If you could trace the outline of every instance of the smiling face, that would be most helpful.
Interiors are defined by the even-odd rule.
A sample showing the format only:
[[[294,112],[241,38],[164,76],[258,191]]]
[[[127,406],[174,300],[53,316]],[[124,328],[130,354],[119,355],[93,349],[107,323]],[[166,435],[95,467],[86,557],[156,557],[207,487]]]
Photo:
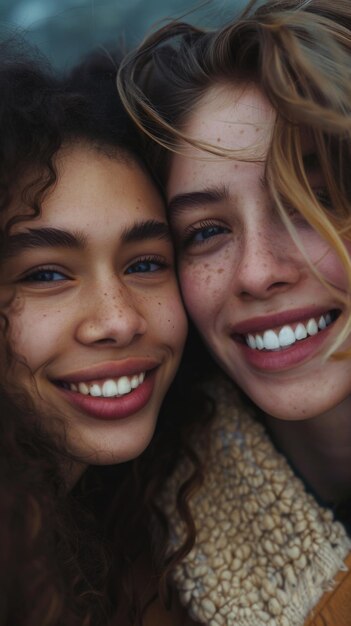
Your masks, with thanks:
[[[7,255],[1,266],[1,289],[5,311],[9,321],[8,335],[11,347],[26,363],[29,368],[14,364],[13,374],[16,384],[27,389],[47,431],[53,433],[65,431],[67,448],[84,463],[104,464],[125,461],[141,453],[152,436],[161,403],[178,367],[186,333],[186,321],[179,295],[173,267],[173,253],[161,199],[145,172],[129,157],[112,158],[84,144],[61,149],[58,156],[58,183],[44,202],[40,218],[23,220],[12,228]]]
[[[317,416],[344,402],[348,403],[351,390],[351,360],[321,362],[321,351],[333,343],[348,319],[348,310],[316,277],[284,226],[269,196],[265,180],[265,159],[274,122],[274,111],[262,92],[253,86],[245,87],[222,86],[212,87],[185,123],[185,132],[190,136],[214,145],[234,149],[242,148],[259,156],[256,162],[247,162],[209,155],[196,148],[186,148],[186,154],[172,156],[168,186],[171,223],[175,233],[178,251],[180,280],[186,307],[212,353],[220,365],[257,405],[270,415],[285,419],[298,419]],[[296,211],[292,219],[305,252],[327,281],[345,296],[346,283],[344,271],[337,256]],[[319,197],[325,195],[324,183],[310,147],[305,156],[311,186]]]

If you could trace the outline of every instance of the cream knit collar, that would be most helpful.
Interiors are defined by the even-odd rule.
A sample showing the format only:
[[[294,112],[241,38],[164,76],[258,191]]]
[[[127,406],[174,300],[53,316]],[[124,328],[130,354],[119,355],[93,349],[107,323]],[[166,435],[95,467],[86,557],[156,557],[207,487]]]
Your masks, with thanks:
[[[283,456],[276,451],[264,430],[239,403],[236,393],[224,382],[212,386],[212,394],[216,401],[216,416],[211,429],[211,445],[204,484],[191,501],[191,507],[197,530],[196,545],[176,570],[174,580],[182,602],[188,609],[192,618],[210,626],[302,626],[310,610],[314,607],[325,590],[330,587],[337,571],[345,568],[342,562],[351,548],[351,544],[341,524],[333,521],[331,512],[320,507],[312,496],[306,493],[303,483],[295,476]],[[161,506],[170,521],[172,541],[172,549],[181,543],[184,530],[176,511],[175,498],[178,488],[191,469],[188,461],[182,461],[170,481],[161,499]],[[203,443],[199,437],[194,443],[194,448],[203,457]]]

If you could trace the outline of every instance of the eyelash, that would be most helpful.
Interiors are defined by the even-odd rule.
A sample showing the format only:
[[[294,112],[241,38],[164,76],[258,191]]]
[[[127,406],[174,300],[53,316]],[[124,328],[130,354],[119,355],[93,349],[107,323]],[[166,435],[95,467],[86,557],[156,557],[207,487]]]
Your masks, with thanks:
[[[27,274],[20,278],[20,282],[35,282],[39,283],[56,282],[61,282],[64,280],[70,280],[64,273],[60,271],[55,268],[48,266],[42,266],[28,272]],[[45,274],[43,273],[54,275],[52,274],[57,274],[63,277],[58,280],[50,280],[36,279],[34,278],[40,274]]]
[[[165,262],[164,258],[156,256],[149,256],[145,257],[142,257],[138,259],[130,265],[128,267],[126,270],[126,274],[139,273],[152,273],[156,272],[161,271],[168,268],[169,264]],[[145,272],[132,272],[128,270],[136,266],[143,264],[152,264],[160,266],[158,269]]]
[[[215,221],[209,219],[201,221],[198,225],[194,226],[190,226],[185,229],[182,244],[183,247],[186,247],[190,245],[205,245],[207,241],[219,235],[226,234],[231,231],[226,226],[219,224]],[[196,235],[200,234],[207,229],[216,229],[221,232],[217,232],[204,239],[200,241],[195,240]]]

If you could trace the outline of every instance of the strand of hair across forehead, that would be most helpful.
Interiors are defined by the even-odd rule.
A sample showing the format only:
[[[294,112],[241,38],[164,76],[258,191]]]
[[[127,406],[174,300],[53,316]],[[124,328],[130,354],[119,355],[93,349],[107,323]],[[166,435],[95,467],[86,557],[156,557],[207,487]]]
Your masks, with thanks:
[[[333,31],[333,38],[329,36],[325,45],[330,53],[327,65],[331,67],[329,74],[333,93],[337,90],[342,100],[339,110],[317,101],[313,90],[326,93],[326,80],[328,76],[323,45],[327,29],[334,25],[326,18],[309,13],[310,29],[305,24],[305,15],[296,11],[291,11],[283,15],[279,14],[260,20],[250,18],[227,27],[218,34],[213,33],[206,41],[208,47],[200,69],[208,82],[200,92],[200,97],[216,80],[215,72],[220,64],[227,67],[220,80],[232,80],[236,78],[232,69],[230,78],[228,68],[233,62],[233,50],[238,42],[246,39],[246,46],[243,52],[238,49],[236,66],[245,61],[244,56],[252,50],[255,43],[251,36],[252,29],[258,29],[262,48],[260,66],[256,72],[265,91],[275,107],[294,107],[295,122],[318,124],[336,132],[351,130],[351,118],[341,115],[344,103],[351,101],[351,81],[347,79],[350,46],[349,31],[341,26]],[[211,154],[250,159],[242,151],[225,148],[194,139],[166,120],[157,110],[140,85],[142,71],[146,82],[153,62],[159,67],[161,62],[154,54],[154,49],[182,37],[185,46],[189,45],[189,55],[205,33],[194,27],[181,23],[172,23],[149,37],[137,52],[126,57],[118,77],[118,86],[124,104],[138,127],[151,139],[167,150],[183,153],[181,142],[201,149]],[[295,84],[297,77],[307,96],[302,97]],[[314,55],[313,63],[309,58],[308,54]],[[314,47],[321,52],[316,53]],[[288,73],[284,65],[289,67]]]
[[[170,123],[158,112],[140,85],[139,79],[142,72],[147,80],[152,62],[158,63],[157,59],[153,58],[153,52],[156,46],[181,36],[188,38],[196,38],[204,35],[204,31],[185,23],[174,22],[166,26],[147,38],[137,51],[127,55],[122,62],[117,77],[117,86],[122,102],[136,125],[147,137],[169,151],[176,153],[183,154],[185,149],[181,147],[182,142],[216,156],[228,156],[245,159],[245,155],[242,149],[219,148],[211,143],[206,142],[190,137]],[[222,42],[218,40],[218,45],[222,47]]]

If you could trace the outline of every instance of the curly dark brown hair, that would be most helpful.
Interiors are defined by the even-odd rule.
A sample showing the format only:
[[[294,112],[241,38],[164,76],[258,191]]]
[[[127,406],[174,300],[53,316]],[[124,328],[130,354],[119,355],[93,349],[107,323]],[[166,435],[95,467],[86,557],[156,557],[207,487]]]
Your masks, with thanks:
[[[145,552],[150,558],[150,577],[157,582],[162,576],[162,588],[167,589],[167,573],[185,552],[192,547],[195,533],[187,504],[188,496],[201,481],[202,469],[200,462],[188,444],[190,432],[198,422],[203,428],[210,418],[211,406],[195,384],[189,384],[197,369],[190,357],[198,352],[190,345],[187,367],[180,371],[165,400],[152,443],[139,459],[115,466],[89,468],[71,492],[67,494],[62,474],[62,459],[69,463],[63,441],[51,441],[35,419],[35,411],[18,383],[17,389],[5,375],[0,384],[0,622],[1,626],[96,626],[114,623],[114,616],[121,606],[133,625],[141,623],[143,606],[137,599],[133,575],[134,563]],[[117,63],[114,57],[101,53],[93,55],[64,78],[55,76],[46,62],[16,40],[0,45],[0,212],[4,212],[19,189],[28,217],[28,208],[35,217],[40,214],[43,198],[56,182],[55,156],[63,143],[85,140],[101,150],[124,151],[144,167],[138,137],[117,96],[115,82]],[[182,548],[171,557],[165,553],[167,526],[157,509],[157,495],[181,454],[188,454],[193,462],[194,472],[178,493],[178,508],[187,525],[188,535]],[[7,319],[2,313],[1,361],[5,372],[15,357],[7,344]],[[19,213],[4,225],[0,233],[0,261],[6,245],[6,237],[13,223],[21,219]],[[160,520],[158,536],[152,538],[150,520],[154,515]]]

